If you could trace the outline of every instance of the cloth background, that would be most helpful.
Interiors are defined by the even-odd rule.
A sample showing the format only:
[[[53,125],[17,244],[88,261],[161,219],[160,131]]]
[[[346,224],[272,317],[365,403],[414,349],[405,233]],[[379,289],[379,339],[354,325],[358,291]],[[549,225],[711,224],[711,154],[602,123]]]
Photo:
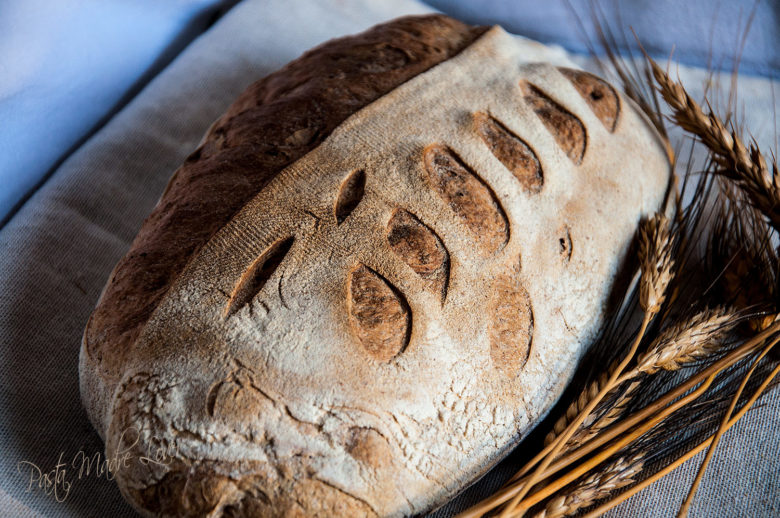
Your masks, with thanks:
[[[212,16],[232,2],[225,0],[135,0],[131,2],[108,0],[70,0],[66,2],[46,0],[0,1],[0,122],[0,203],[0,222],[74,145],[129,95],[134,94],[134,85],[145,82],[207,26]]]
[[[156,202],[171,173],[195,146],[209,125],[247,85],[328,38],[359,31],[398,15],[424,12],[430,9],[411,0],[360,1],[356,0],[244,0],[195,41],[82,146],[69,156],[0,231],[0,503],[0,514],[11,516],[133,516],[112,481],[91,474],[80,479],[70,463],[80,450],[89,455],[103,451],[103,445],[89,423],[80,402],[78,384],[78,355],[82,330],[113,265],[124,254],[141,223]],[[776,431],[780,425],[780,391],[775,390],[761,400],[761,405],[726,435],[695,501],[692,516],[780,516],[780,443]],[[697,468],[690,463],[612,512],[612,516],[673,516]],[[773,146],[776,138],[772,83],[764,78],[744,76],[739,83],[742,117],[762,145]],[[32,463],[47,472],[53,469],[61,455],[71,487],[62,503],[28,480]],[[445,517],[475,501],[481,492],[501,483],[509,467],[504,464],[436,515]],[[679,73],[695,96],[701,94],[707,75],[701,70],[679,67]],[[592,70],[592,61],[581,57],[576,61]]]
[[[780,2],[775,0],[625,0],[597,0],[595,11],[613,27],[632,27],[649,54],[666,58],[674,47],[674,60],[684,64],[701,67],[730,68],[736,49],[741,48],[740,71],[744,73],[780,78]],[[593,0],[554,0],[541,2],[537,0],[424,0],[430,5],[459,19],[476,24],[501,24],[507,31],[543,42],[560,44],[570,51],[587,54],[588,48],[583,37],[583,30],[591,41],[597,41],[597,32],[591,16]],[[630,31],[626,31],[627,39],[616,38],[620,48],[625,50],[635,46],[635,40]],[[742,45],[743,34],[750,18],[749,36]]]

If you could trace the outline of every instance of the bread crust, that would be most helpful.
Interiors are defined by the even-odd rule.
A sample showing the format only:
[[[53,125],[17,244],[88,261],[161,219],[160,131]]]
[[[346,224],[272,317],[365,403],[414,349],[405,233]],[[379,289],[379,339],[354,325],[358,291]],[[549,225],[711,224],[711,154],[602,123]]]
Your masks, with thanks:
[[[408,19],[397,22],[412,39],[426,41],[418,51],[452,55],[350,113],[347,101],[370,99],[357,77],[377,73],[382,84],[416,54],[408,48],[399,54],[394,39],[378,43],[380,61],[368,61],[359,38],[324,61],[332,65],[354,60],[354,77],[333,66],[295,68],[254,86],[212,127],[199,149],[175,175],[148,225],[148,238],[189,253],[159,286],[160,294],[130,308],[150,312],[124,335],[111,322],[134,322],[119,305],[112,321],[93,314],[82,353],[82,393],[111,458],[124,454],[135,460],[114,474],[123,496],[143,514],[158,516],[402,516],[420,513],[442,503],[500,459],[547,411],[560,394],[602,321],[606,299],[640,217],[659,207],[669,179],[668,162],[656,131],[604,81],[543,63],[544,48],[517,41],[496,26],[459,53],[453,38],[463,42],[481,32],[435,16],[426,30],[446,34],[447,50]],[[101,360],[90,354],[90,329],[104,341]],[[340,109],[347,118],[325,133],[322,125]],[[141,460],[155,451],[164,452],[160,463]],[[235,204],[235,212],[220,216],[224,203]],[[134,246],[147,246],[143,230]]]
[[[82,398],[92,423],[103,438],[107,426],[105,398],[112,394],[127,361],[133,354],[134,344],[149,317],[187,262],[242,206],[259,192],[283,169],[316,147],[346,118],[411,78],[458,53],[485,31],[487,27],[472,27],[442,15],[404,17],[374,27],[360,34],[332,40],[304,53],[301,57],[248,87],[208,131],[199,146],[173,175],[160,200],[143,224],[127,253],[115,267],[85,330],[81,358]]]

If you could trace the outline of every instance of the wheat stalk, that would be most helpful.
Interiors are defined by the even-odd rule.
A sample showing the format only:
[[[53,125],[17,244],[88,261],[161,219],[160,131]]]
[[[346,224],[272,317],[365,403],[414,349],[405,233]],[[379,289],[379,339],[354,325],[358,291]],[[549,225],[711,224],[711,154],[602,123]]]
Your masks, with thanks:
[[[639,296],[640,306],[645,312],[653,314],[658,312],[665,299],[666,289],[673,276],[672,271],[674,263],[672,256],[672,238],[669,221],[663,214],[657,213],[654,216],[641,222],[639,232],[639,248],[638,252],[642,276]]]
[[[621,418],[641,383],[635,381],[629,384],[627,388],[613,401],[609,401],[603,413],[597,411],[592,414],[586,419],[581,427],[570,439],[564,448],[564,451],[569,451],[587,442]]]
[[[642,471],[644,464],[643,460],[644,454],[640,453],[631,457],[621,457],[597,472],[593,473],[572,488],[552,498],[541,512],[535,514],[536,518],[557,518],[567,516],[579,510],[590,506],[597,501],[607,497],[614,491],[632,484],[635,480],[635,476]]]
[[[566,411],[555,423],[552,429],[545,438],[544,445],[547,446],[553,442],[583,410],[592,399],[594,399],[599,392],[606,384],[610,375],[617,366],[613,363],[609,370],[601,372],[597,378],[588,383],[576,399],[567,407]]]
[[[775,229],[780,229],[780,191],[777,184],[778,172],[777,161],[773,160],[771,173],[763,156],[755,142],[746,147],[731,124],[729,128],[710,108],[706,114],[697,102],[693,100],[680,83],[673,81],[656,62],[648,58],[660,94],[672,110],[672,119],[684,130],[696,136],[709,148],[713,159],[720,169],[715,172],[733,180],[748,196],[753,205],[769,219]]]
[[[712,442],[702,463],[700,466],[695,479],[684,502],[679,510],[677,518],[684,518],[687,516],[695,494],[702,480],[708,466],[714,454],[715,449],[726,430],[730,419],[743,392],[749,380],[761,361],[777,344],[777,339],[768,344],[757,358],[753,362],[752,366],[744,377],[739,387],[735,393],[728,409],[723,416],[721,423],[717,431],[712,437]]]
[[[639,383],[635,383],[629,385],[627,389],[614,400],[610,401],[610,395],[616,391],[614,390],[607,394],[604,403],[585,419],[579,429],[567,442],[563,449],[563,453],[585,442],[618,419],[631,399]],[[559,418],[545,438],[544,445],[549,446],[560,435],[607,383],[609,376],[618,365],[613,363],[612,367],[607,371],[602,371],[595,380],[591,381],[575,400],[568,407],[565,414]]]
[[[531,489],[541,478],[550,465],[561,453],[582,424],[610,391],[626,380],[620,376],[634,357],[651,321],[658,312],[665,298],[665,293],[672,276],[672,267],[674,263],[672,257],[673,241],[668,220],[663,214],[657,213],[652,217],[641,222],[639,232],[640,241],[638,254],[642,273],[640,279],[640,302],[644,315],[638,332],[624,357],[610,374],[606,382],[563,431],[543,453],[524,466],[520,473],[527,472],[534,463],[538,462],[525,484],[505,507],[500,516],[506,518],[518,511],[521,517],[527,507],[522,504],[519,510],[517,508]]]
[[[778,364],[769,374],[755,391],[751,397],[736,414],[727,422],[725,427],[709,437],[657,472],[626,491],[620,494],[586,514],[583,518],[597,518],[626,500],[643,489],[652,484],[695,456],[713,443],[716,436],[729,429],[742,418],[780,373],[780,364]]]
[[[684,364],[707,355],[717,348],[720,338],[737,324],[736,316],[722,307],[702,311],[689,320],[683,321],[669,327],[660,334],[651,345],[648,351],[639,357],[634,372],[645,374],[652,374],[660,370],[677,370]]]

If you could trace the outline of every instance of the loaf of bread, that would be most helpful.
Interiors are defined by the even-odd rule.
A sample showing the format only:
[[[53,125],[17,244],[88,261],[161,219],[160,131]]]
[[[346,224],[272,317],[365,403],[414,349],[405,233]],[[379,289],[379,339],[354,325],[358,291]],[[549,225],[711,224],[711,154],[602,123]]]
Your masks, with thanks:
[[[85,330],[80,360],[81,398],[109,456],[128,458],[113,474],[124,497],[144,516],[403,516],[421,513],[444,502],[503,457],[556,402],[602,321],[605,305],[640,218],[661,206],[671,171],[662,140],[632,103],[604,81],[584,72],[539,63],[500,28],[470,27],[441,15],[398,19],[360,34],[326,43],[248,88],[218,121],[175,174],[126,255],[115,268]]]

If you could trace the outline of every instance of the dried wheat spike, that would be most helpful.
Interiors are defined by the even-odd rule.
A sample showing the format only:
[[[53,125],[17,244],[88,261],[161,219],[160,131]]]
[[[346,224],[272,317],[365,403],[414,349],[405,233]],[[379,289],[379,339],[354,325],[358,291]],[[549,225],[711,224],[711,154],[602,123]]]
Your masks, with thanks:
[[[668,220],[663,214],[657,213],[652,217],[645,220],[640,224],[639,237],[639,257],[642,274],[640,281],[640,306],[645,312],[653,314],[657,313],[665,299],[665,291],[673,276],[672,269],[674,262],[671,256],[672,248],[672,237]]]
[[[696,315],[692,319],[680,322],[664,330],[653,343],[647,352],[640,356],[635,370],[637,373],[652,374],[662,369],[667,370],[677,370],[684,364],[706,355],[710,353],[719,346],[719,342],[723,335],[733,328],[737,322],[735,315],[723,308],[719,307],[711,310],[706,310]]]
[[[712,152],[712,158],[719,167],[716,172],[733,180],[748,196],[755,207],[765,214],[775,229],[780,229],[780,187],[777,182],[778,178],[778,166],[774,159],[771,172],[757,145],[753,142],[748,146],[744,145],[733,125],[728,126],[710,110],[705,114],[700,105],[690,97],[681,84],[673,80],[650,58],[652,72],[662,97],[673,111],[672,118],[684,130],[698,137]]]
[[[619,386],[609,391],[600,405],[584,421],[577,432],[571,437],[562,451],[568,451],[572,445],[581,444],[595,434],[594,430],[600,430],[609,426],[620,414],[630,399],[635,389],[633,384],[615,401],[610,403],[610,397]],[[544,443],[546,447],[556,439],[596,396],[607,383],[610,377],[617,367],[617,362],[613,362],[608,369],[600,373],[596,379],[587,384],[576,400],[571,403],[564,414],[555,423],[553,429],[546,435]],[[611,405],[611,408],[604,413],[605,405]]]
[[[606,384],[609,378],[613,365],[610,369],[599,374],[598,378],[590,382],[586,386],[576,399],[570,404],[565,413],[555,423],[553,429],[547,435],[544,442],[545,446],[551,444],[569,425],[580,413],[587,405],[600,391]]]
[[[553,497],[542,511],[536,514],[536,518],[556,518],[570,515],[581,509],[588,507],[597,501],[610,496],[615,490],[625,487],[633,483],[636,475],[642,471],[644,454],[640,453],[629,458],[622,457],[593,473],[571,488],[565,490],[560,494]]]
[[[606,429],[622,417],[624,411],[632,399],[640,385],[639,381],[633,381],[628,386],[616,399],[610,401],[610,396],[613,391],[617,391],[620,387],[616,387],[608,393],[604,400],[594,412],[586,418],[579,430],[570,438],[563,451],[570,451],[594,438],[597,434]]]

